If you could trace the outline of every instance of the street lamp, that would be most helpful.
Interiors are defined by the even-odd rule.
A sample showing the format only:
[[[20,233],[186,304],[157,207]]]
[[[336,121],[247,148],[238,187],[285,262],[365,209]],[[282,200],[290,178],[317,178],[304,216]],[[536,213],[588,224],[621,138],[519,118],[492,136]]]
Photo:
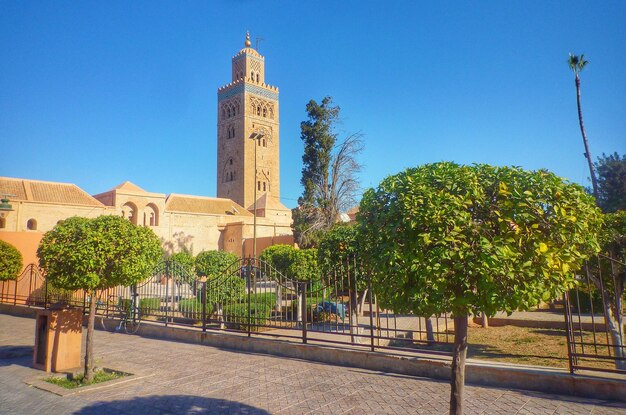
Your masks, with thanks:
[[[254,191],[253,220],[253,258],[256,259],[257,255],[257,149],[259,140],[265,135],[259,132],[253,132],[249,138],[254,141],[254,173],[255,171],[254,180]]]
[[[0,218],[5,218],[8,213],[12,211],[13,211],[12,206],[9,202],[8,196],[16,196],[14,195],[6,194],[2,194],[0,200]]]

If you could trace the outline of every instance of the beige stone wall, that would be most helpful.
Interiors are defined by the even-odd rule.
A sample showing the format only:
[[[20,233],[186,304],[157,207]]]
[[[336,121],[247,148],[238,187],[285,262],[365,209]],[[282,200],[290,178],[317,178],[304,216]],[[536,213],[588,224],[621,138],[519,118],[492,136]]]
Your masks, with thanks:
[[[93,218],[105,214],[113,214],[114,211],[105,207],[89,206],[77,206],[60,204],[44,203],[36,203],[24,201],[13,201],[11,203],[14,210],[5,216],[5,228],[0,231],[19,232],[33,232],[27,228],[28,221],[32,219],[36,222],[36,231],[42,233],[52,229],[56,225],[58,221],[74,216]]]

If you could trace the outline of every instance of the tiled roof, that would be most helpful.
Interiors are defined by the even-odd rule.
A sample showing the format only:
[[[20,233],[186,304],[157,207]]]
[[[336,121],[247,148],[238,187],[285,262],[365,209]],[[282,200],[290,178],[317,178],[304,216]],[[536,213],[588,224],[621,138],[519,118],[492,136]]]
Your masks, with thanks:
[[[265,193],[257,201],[257,209],[276,210],[290,210],[282,204],[278,198]],[[250,209],[253,209],[252,205]]]
[[[48,182],[32,180],[0,177],[0,194],[4,194],[15,195],[8,198],[12,201],[23,201],[74,205],[95,206],[102,207],[104,205],[74,184],[52,182]]]
[[[195,196],[188,195],[170,194],[166,202],[165,210],[169,211],[191,213],[196,213],[218,215],[227,215],[254,216],[250,212],[230,199]]]
[[[145,190],[141,188],[129,181],[125,181],[112,189],[110,190],[123,190],[137,192],[146,192]]]

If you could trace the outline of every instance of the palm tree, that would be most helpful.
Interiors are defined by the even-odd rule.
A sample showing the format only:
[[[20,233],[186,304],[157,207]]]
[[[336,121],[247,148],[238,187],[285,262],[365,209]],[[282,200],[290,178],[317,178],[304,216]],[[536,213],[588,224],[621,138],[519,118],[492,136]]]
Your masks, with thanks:
[[[568,61],[569,66],[575,74],[575,82],[577,94],[577,103],[579,123],[585,149],[585,153],[584,155],[588,162],[592,184],[594,198],[598,199],[598,195],[597,182],[591,155],[586,135],[586,133],[583,121],[581,106],[580,81],[579,74],[582,70],[589,62],[584,59],[584,54],[576,55],[570,53]]]

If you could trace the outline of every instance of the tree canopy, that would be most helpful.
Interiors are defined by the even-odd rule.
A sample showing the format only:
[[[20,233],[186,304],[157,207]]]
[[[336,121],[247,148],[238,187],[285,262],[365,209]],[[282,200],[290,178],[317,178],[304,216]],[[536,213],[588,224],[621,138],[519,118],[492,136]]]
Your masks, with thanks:
[[[301,182],[304,188],[303,194],[299,201],[299,206],[293,211],[295,235],[300,247],[310,247],[315,245],[321,234],[332,227],[337,220],[340,213],[356,204],[355,197],[359,187],[357,177],[361,167],[356,158],[363,148],[360,134],[352,134],[338,144],[335,126],[339,119],[340,108],[333,105],[332,97],[324,97],[320,104],[312,99],[306,106],[308,120],[301,123],[301,138],[304,144],[303,165]]]
[[[607,156],[604,153],[595,164],[598,175],[598,204],[604,212],[609,213],[615,212],[619,210],[626,210],[626,155],[621,156],[616,152]]]
[[[73,217],[62,221],[50,231],[45,233],[37,252],[41,265],[46,271],[46,278],[55,286],[67,289],[99,289],[122,285],[132,285],[148,277],[154,265],[163,257],[159,239],[150,228],[137,226],[118,216],[105,215],[92,219]]]
[[[12,245],[4,241],[0,240],[0,281],[5,280],[16,280],[23,266],[23,259],[19,250]]]
[[[54,287],[73,290],[84,289],[89,297],[89,314],[84,365],[84,377],[87,382],[91,381],[93,374],[93,335],[96,307],[96,290],[122,285],[133,285],[149,276],[155,265],[163,257],[159,239],[150,228],[137,226],[122,217],[106,215],[92,219],[73,217],[59,222],[52,230],[45,233],[37,252],[41,266],[46,269],[46,277]]]
[[[289,245],[274,245],[264,250],[261,255],[260,259],[267,262],[279,272],[289,278],[302,281],[312,281],[319,280],[319,273],[317,249],[313,248],[309,249],[298,249]]]
[[[450,312],[454,314],[455,341],[452,367],[451,414],[462,413],[465,357],[467,350],[467,315],[483,313],[490,316],[499,311],[510,312],[531,307],[541,301],[555,298],[576,284],[574,273],[586,258],[599,250],[598,233],[601,222],[601,212],[595,206],[593,198],[580,187],[545,171],[530,172],[517,168],[482,165],[462,166],[447,161],[412,168],[383,180],[377,189],[369,189],[362,199],[358,220],[362,227],[364,245],[378,299],[383,307],[392,309],[397,313],[414,313],[421,316]]]
[[[196,274],[200,277],[205,276],[209,278],[215,278],[225,272],[229,267],[238,262],[239,259],[236,255],[226,251],[203,251],[196,256],[195,265]]]

